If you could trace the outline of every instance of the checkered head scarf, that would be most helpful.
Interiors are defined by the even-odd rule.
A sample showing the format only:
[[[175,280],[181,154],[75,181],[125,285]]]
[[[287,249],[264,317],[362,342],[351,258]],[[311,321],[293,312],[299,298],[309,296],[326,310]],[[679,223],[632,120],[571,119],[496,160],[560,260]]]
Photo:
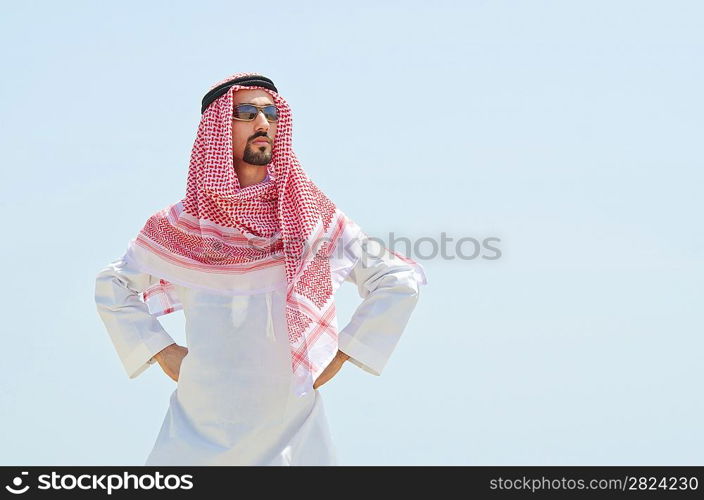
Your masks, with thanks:
[[[137,268],[158,278],[159,282],[143,291],[141,296],[154,316],[170,313],[183,308],[173,284],[232,295],[260,293],[281,287],[283,281],[286,288],[286,319],[297,396],[302,396],[312,390],[313,382],[337,354],[337,322],[333,294],[360,255],[357,244],[367,236],[306,176],[292,148],[292,115],[288,104],[278,93],[270,79],[254,73],[237,73],[212,85],[203,100],[202,115],[191,154],[185,197],[151,216],[135,238],[130,242],[126,256]],[[233,166],[232,135],[233,93],[241,89],[260,89],[269,93],[278,109],[279,118],[273,144],[272,159],[266,167],[268,176],[264,181],[242,188]],[[347,241],[336,264],[335,280],[331,275],[331,253],[341,239]],[[421,267],[410,259],[392,251],[396,256],[415,266],[421,281],[426,282]]]

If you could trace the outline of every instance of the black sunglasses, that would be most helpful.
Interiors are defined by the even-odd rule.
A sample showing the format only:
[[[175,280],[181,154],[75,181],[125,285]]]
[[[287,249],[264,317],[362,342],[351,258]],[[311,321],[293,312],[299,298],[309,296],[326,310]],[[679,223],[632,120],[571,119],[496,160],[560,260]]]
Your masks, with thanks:
[[[279,118],[278,112],[278,108],[274,105],[256,106],[252,104],[239,104],[234,106],[233,119],[241,121],[253,121],[261,110],[264,115],[268,122],[277,122]]]

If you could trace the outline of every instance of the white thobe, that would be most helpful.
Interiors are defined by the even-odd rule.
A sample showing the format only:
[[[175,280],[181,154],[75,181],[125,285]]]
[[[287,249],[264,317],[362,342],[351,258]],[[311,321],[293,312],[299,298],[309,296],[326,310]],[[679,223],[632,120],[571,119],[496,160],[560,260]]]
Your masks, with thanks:
[[[338,465],[336,449],[332,441],[321,393],[316,389],[300,397],[294,395],[290,348],[285,321],[285,271],[281,264],[281,289],[246,295],[227,295],[174,285],[183,306],[188,352],[183,359],[176,388],[171,394],[165,418],[145,465]],[[376,246],[369,246],[375,250],[367,253],[350,269],[336,269],[332,262],[333,280],[354,282],[363,300],[338,338],[339,349],[350,356],[349,361],[370,374],[380,375],[399,339],[417,302],[421,282],[408,264]],[[98,310],[128,377],[135,378],[153,364],[152,357],[165,347],[175,342],[141,299],[139,293],[160,279],[139,271],[123,256],[101,270],[96,279],[95,297]]]

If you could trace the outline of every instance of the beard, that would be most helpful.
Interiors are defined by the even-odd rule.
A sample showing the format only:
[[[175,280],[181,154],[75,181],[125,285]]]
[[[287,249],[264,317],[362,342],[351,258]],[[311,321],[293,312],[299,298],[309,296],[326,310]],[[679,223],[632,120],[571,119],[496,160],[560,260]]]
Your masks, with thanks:
[[[267,151],[266,147],[257,146],[249,145],[245,149],[242,161],[254,165],[267,165],[270,163],[272,156],[272,149],[271,145]]]

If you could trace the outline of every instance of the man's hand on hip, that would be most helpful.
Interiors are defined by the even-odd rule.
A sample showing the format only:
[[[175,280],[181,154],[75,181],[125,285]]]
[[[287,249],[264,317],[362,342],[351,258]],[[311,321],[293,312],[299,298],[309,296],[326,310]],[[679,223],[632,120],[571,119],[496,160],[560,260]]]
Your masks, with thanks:
[[[338,350],[336,355],[330,363],[315,381],[312,388],[316,389],[328,381],[339,371],[343,364],[350,356],[339,350]]]
[[[179,345],[174,343],[161,350],[161,351],[153,357],[159,364],[164,372],[174,381],[178,381],[179,377],[181,364],[183,359],[188,353],[188,348]]]

